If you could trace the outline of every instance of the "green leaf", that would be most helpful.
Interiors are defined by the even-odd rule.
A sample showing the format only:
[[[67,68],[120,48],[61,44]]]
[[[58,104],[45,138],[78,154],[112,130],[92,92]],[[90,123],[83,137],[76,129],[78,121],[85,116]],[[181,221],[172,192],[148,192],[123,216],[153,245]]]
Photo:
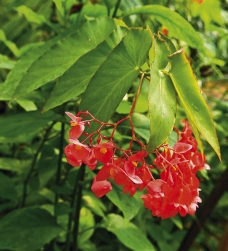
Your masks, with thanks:
[[[43,128],[48,122],[59,119],[59,116],[58,116],[52,112],[49,112],[41,115],[38,111],[36,112],[31,112],[19,113],[12,116],[2,116],[1,120],[0,121],[0,142],[14,142],[12,143],[24,141],[27,135],[33,133],[33,134],[38,132],[42,130],[42,126]]]
[[[31,160],[21,160],[14,158],[0,158],[0,170],[10,171],[12,172],[21,173],[31,164]]]
[[[10,100],[12,97],[15,91],[21,80],[33,63],[43,56],[41,55],[45,54],[45,52],[49,50],[57,43],[65,38],[74,34],[77,32],[79,27],[76,24],[68,29],[60,35],[48,41],[42,46],[35,48],[24,55],[18,61],[14,68],[7,76],[6,80],[0,87],[0,100]]]
[[[168,28],[170,36],[172,36],[184,41],[188,43],[189,46],[200,49],[200,50],[205,51],[203,41],[201,37],[186,19],[185,19],[179,14],[169,8],[159,5],[153,4],[155,5],[149,5],[138,8],[136,8],[133,10],[126,13],[125,12],[126,17],[127,15],[140,14],[146,14],[151,15],[157,19],[162,25]]]
[[[36,13],[31,9],[28,7],[24,5],[23,5],[13,8],[18,12],[24,15],[28,22],[29,22],[41,25],[41,24],[45,24],[49,26],[51,28],[57,32],[59,32],[58,31],[55,26],[51,23],[42,15],[40,15]]]
[[[30,251],[35,250],[41,248],[45,244],[49,242],[58,235],[61,229],[57,224],[55,218],[50,215],[46,210],[38,208],[22,208],[9,213],[1,219],[0,224],[0,246],[2,250],[8,249],[6,250],[25,251]]]
[[[29,100],[23,99],[18,99],[17,102],[25,111],[36,111],[37,109],[37,107],[34,102]]]
[[[88,110],[93,116],[102,121],[108,121],[116,109],[126,93],[138,75],[140,66],[145,62],[151,43],[151,35],[149,30],[135,29],[131,29],[125,36],[119,45],[117,45],[110,54],[91,80],[83,96],[80,106],[80,110]]]
[[[200,5],[198,2],[192,1],[190,11],[191,9],[192,15],[193,17],[200,16],[200,17],[203,21],[207,29],[210,24],[212,23],[216,23],[223,27],[224,23],[222,16],[222,10],[220,5],[221,5],[220,1],[214,0],[205,0],[207,1],[202,1],[202,3]]]
[[[173,54],[169,57],[171,64],[171,70],[168,72],[172,80],[173,84],[186,112],[191,124],[193,123],[204,137],[207,141],[212,147],[217,154],[220,159],[221,159],[220,149],[215,129],[211,113],[208,106],[203,98],[194,75],[193,74],[190,64],[183,51],[184,50],[180,50]]]
[[[19,55],[19,50],[16,45],[16,43],[15,45],[12,41],[8,40],[7,39],[5,34],[3,30],[0,29],[0,41],[2,41],[9,49],[17,58]]]
[[[168,56],[170,52],[169,48],[166,42],[155,35],[154,39],[155,51],[155,58],[152,64],[151,75],[151,79],[149,91],[148,96],[149,105],[150,127],[150,138],[148,144],[148,151],[151,152],[165,142],[165,141],[169,136],[173,128],[175,122],[176,102],[176,93],[171,80],[169,76],[163,73],[163,71],[166,67],[168,63]]]
[[[22,96],[55,79],[63,74],[83,55],[96,47],[100,43],[105,40],[114,29],[115,27],[115,23],[112,19],[106,18],[100,18],[89,22],[88,22],[79,29],[74,32],[71,30],[58,37],[53,39],[43,46],[32,51],[32,52],[28,57],[24,57],[20,60],[21,62],[19,67],[15,66],[10,82],[6,80],[8,85],[12,83],[14,92],[13,98],[17,98]],[[13,82],[15,79],[19,70],[19,81]],[[33,54],[38,52],[38,56]],[[24,62],[28,60],[30,62]]]
[[[122,100],[116,110],[117,113],[120,114],[129,114],[129,113],[131,109],[132,105],[129,101],[123,100]]]
[[[89,209],[83,207],[80,211],[79,229],[78,239],[78,243],[79,247],[84,243],[89,240],[89,239],[92,235],[94,231],[94,228],[92,229],[88,229],[94,227],[95,223],[93,214],[91,212]]]
[[[134,197],[130,197],[129,194],[123,194],[122,190],[119,187],[113,183],[112,185],[113,187],[112,191],[111,191],[106,195],[112,203],[116,205],[123,213],[125,219],[129,221],[135,217],[139,210],[140,206],[137,201]]]
[[[0,68],[6,69],[10,69],[14,68],[14,67],[16,63],[15,61],[9,59],[7,56],[0,54]]]
[[[119,241],[132,250],[137,251],[156,251],[155,247],[152,244],[146,237],[142,232],[141,230],[136,227],[133,223],[125,221],[121,216],[113,214],[109,214],[105,220],[104,221],[104,225],[108,231],[112,232],[119,240]]]
[[[105,217],[104,212],[106,209],[105,205],[103,204],[101,200],[96,197],[92,192],[88,191],[84,191],[82,197],[84,206],[85,206],[91,210],[94,213],[102,217]]]
[[[16,206],[18,198],[17,192],[15,188],[14,181],[13,183],[12,179],[0,172],[0,182],[1,186],[0,193],[0,199],[1,203],[0,204],[0,212],[4,211],[2,210],[10,209]]]
[[[99,69],[101,64],[105,61],[114,48],[118,45],[124,35],[126,34],[127,30],[126,28],[119,27],[113,31],[109,37],[95,48],[78,59],[75,64],[72,65],[58,81],[52,91],[50,96],[45,105],[44,110],[45,111],[50,109],[78,96],[79,95],[84,92],[88,84]]]
[[[148,140],[150,136],[150,121],[148,117],[142,114],[138,113],[133,113],[132,120],[134,127],[135,132],[140,136],[147,141],[149,141]]]

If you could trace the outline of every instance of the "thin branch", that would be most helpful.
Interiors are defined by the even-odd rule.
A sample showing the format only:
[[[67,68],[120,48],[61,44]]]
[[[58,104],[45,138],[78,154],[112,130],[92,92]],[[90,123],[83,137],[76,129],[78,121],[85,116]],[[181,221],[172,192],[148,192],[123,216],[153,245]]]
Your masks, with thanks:
[[[112,18],[115,18],[120,4],[121,0],[117,0],[119,1],[117,2],[113,13]]]
[[[82,183],[84,179],[85,171],[85,165],[82,165],[79,174],[79,184],[77,198],[76,208],[74,224],[73,235],[73,251],[77,251],[78,249],[78,231],[79,227],[80,211],[81,207],[82,195],[83,188]]]
[[[58,165],[56,175],[56,186],[59,186],[60,185],[61,177],[62,158],[63,154],[64,135],[65,129],[65,123],[61,123],[61,128],[60,141],[59,148]],[[59,196],[58,192],[56,192],[55,197],[55,216],[57,216],[56,213],[56,206],[58,202]]]
[[[228,181],[227,183],[228,177],[228,166],[227,168],[222,174],[216,184],[214,188],[204,203],[201,208],[199,208],[196,214],[196,216],[198,220],[194,222],[187,234],[180,247],[178,251],[188,251],[190,248],[193,242],[203,227],[206,220],[209,216],[215,207],[217,203],[222,196],[224,192],[228,189]]]
[[[56,122],[52,122],[52,123],[47,129],[44,135],[43,139],[40,144],[40,145],[37,150],[32,161],[31,167],[24,182],[23,186],[22,197],[22,201],[20,207],[24,207],[25,203],[26,203],[27,187],[29,180],[32,174],[35,169],[36,162],[40,152],[41,152],[42,149],[44,144],[46,141],[51,130],[53,126]]]
[[[65,251],[70,251],[71,249],[71,239],[72,229],[74,214],[74,210],[76,202],[76,196],[79,184],[79,180],[81,179],[83,172],[83,178],[84,176],[85,164],[82,164],[82,165],[79,170],[76,178],[72,194],[72,198],[70,206],[71,212],[70,210],[68,223],[67,230],[66,247]]]

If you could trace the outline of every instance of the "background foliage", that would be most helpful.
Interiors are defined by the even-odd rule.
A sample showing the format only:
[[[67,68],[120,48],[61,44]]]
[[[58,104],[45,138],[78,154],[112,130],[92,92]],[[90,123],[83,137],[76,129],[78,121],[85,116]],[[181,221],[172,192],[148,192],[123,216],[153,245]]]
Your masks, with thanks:
[[[66,0],[30,1],[0,0],[0,7],[0,183],[0,250],[32,251],[37,250],[78,250],[88,251],[99,250],[141,251],[152,250],[164,251],[187,250],[212,250],[224,251],[227,244],[228,234],[228,223],[227,208],[228,204],[227,183],[228,116],[227,81],[228,66],[227,55],[228,31],[227,1],[206,0],[202,1],[142,0],[84,1]],[[99,119],[117,121],[129,112],[139,81],[137,77],[141,71],[149,72],[149,66],[154,59],[154,47],[151,49],[151,34],[160,32],[167,32],[172,41],[168,40],[169,48],[165,47],[156,36],[153,41],[153,45],[164,54],[165,50],[176,51],[183,47],[199,84],[205,93],[204,97],[211,108],[221,148],[222,163],[210,146],[203,141],[208,164],[212,167],[209,173],[201,171],[200,176],[203,202],[195,217],[177,217],[163,221],[153,217],[143,206],[137,195],[131,198],[123,194],[117,186],[105,197],[98,200],[90,190],[93,173],[87,170],[83,183],[77,183],[80,178],[80,171],[68,165],[63,155],[63,149],[67,143],[69,127],[64,111],[76,112],[80,109],[87,109]],[[136,132],[146,143],[150,137],[149,146],[153,149],[166,139],[167,135],[161,134],[156,144],[150,133],[150,122],[147,115],[156,116],[160,111],[157,89],[148,89],[149,80],[145,80],[132,118]],[[203,110],[197,111],[199,104],[186,104],[184,99],[178,101],[178,106],[162,117],[157,126],[170,133],[174,119],[172,112],[176,114],[177,128],[180,119],[186,116],[183,108],[190,107],[190,115],[199,113],[198,118],[204,127],[200,130],[202,134],[211,122]],[[78,239],[70,234],[77,219],[74,214],[78,204],[75,189],[76,185],[83,187],[79,224]],[[117,131],[115,140],[123,147],[129,138],[129,126],[124,124]],[[183,75],[181,81],[186,81],[183,67],[177,64],[170,74],[175,84],[175,75],[181,70]],[[209,135],[205,137],[218,153],[215,139]],[[171,104],[168,93],[161,102],[174,107],[177,103]],[[148,92],[152,95],[151,100],[156,100],[157,109],[151,101],[148,110]],[[153,75],[160,79],[159,71],[153,66]],[[169,87],[168,77],[161,76],[164,81]],[[190,92],[184,93],[180,89],[181,97],[188,96]],[[153,64],[162,65],[163,61],[155,60]],[[171,132],[170,141],[174,140]],[[161,122],[167,118],[167,123]]]

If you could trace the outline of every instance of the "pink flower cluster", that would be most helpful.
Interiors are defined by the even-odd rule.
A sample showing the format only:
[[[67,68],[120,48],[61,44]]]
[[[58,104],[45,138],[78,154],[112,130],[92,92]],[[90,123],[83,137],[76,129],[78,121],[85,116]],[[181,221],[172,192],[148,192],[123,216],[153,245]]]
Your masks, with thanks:
[[[99,162],[103,165],[95,177],[92,184],[91,189],[95,195],[99,198],[103,196],[113,189],[110,180],[123,187],[123,193],[129,193],[132,197],[138,188],[140,190],[147,188],[148,193],[141,196],[145,207],[152,211],[152,215],[160,217],[163,219],[174,216],[178,213],[182,216],[188,214],[193,215],[198,207],[197,203],[201,201],[199,194],[199,181],[196,176],[196,172],[200,169],[207,169],[210,167],[205,164],[205,157],[199,152],[197,152],[197,143],[193,136],[189,123],[186,120],[184,130],[178,135],[182,138],[176,143],[172,149],[164,145],[162,153],[158,149],[155,151],[156,157],[153,164],[161,171],[159,179],[155,179],[152,174],[152,166],[146,163],[145,159],[148,155],[144,145],[135,137],[132,123],[130,122],[132,129],[132,140],[129,149],[125,150],[117,147],[113,141],[114,132],[118,124],[125,120],[129,119],[128,117],[115,124],[104,123],[96,119],[89,112],[80,112],[75,116],[71,113],[65,112],[71,119],[70,123],[72,127],[69,133],[71,143],[64,150],[68,163],[75,167],[79,167],[84,163],[93,171]],[[97,131],[90,134],[84,132],[85,128],[91,121],[95,121],[101,125]],[[113,126],[113,132],[110,138],[103,136],[100,132],[104,126]],[[132,141],[135,140],[141,145],[141,150],[136,152],[132,152]],[[96,144],[92,144],[93,140],[92,138],[96,133],[98,137]],[[84,120],[80,115],[89,116],[93,119],[88,120]],[[83,133],[87,137],[80,142],[79,138]],[[116,150],[122,152],[121,156],[116,156]],[[89,144],[84,143],[89,140]]]

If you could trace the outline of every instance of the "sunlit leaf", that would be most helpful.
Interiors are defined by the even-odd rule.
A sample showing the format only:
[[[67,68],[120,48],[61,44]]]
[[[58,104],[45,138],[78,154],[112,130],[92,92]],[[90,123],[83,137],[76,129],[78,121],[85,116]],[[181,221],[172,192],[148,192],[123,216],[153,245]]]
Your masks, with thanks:
[[[137,251],[156,251],[155,247],[152,244],[146,237],[139,228],[136,227],[133,223],[125,221],[121,216],[113,214],[109,214],[105,220],[104,221],[104,225],[108,231],[112,232],[119,240],[119,241],[132,250]]]
[[[17,98],[22,96],[55,79],[60,76],[74,64],[80,57],[96,47],[100,43],[105,40],[114,29],[116,25],[112,19],[104,18],[100,18],[89,22],[88,22],[79,29],[73,32],[71,29],[68,33],[49,41],[50,42],[35,51],[38,55],[34,55],[34,49],[30,55],[29,53],[29,58],[25,57],[21,58],[20,67],[15,67],[12,72],[11,81],[8,80],[8,85],[14,85],[14,93],[13,98]],[[19,81],[17,79],[16,83],[12,82],[12,78],[15,78],[18,71],[20,72]]]
[[[80,110],[87,110],[97,118],[103,121],[107,121],[112,115],[138,75],[140,66],[145,62],[151,43],[151,35],[149,30],[137,29],[133,29],[128,32],[120,43],[115,47],[106,60],[100,67],[96,74],[92,78],[83,96],[80,106]]]
[[[155,5],[149,5],[138,8],[133,9],[133,10],[126,13],[124,14],[126,15],[141,14],[145,14],[152,15],[152,17],[156,18],[160,23],[168,29],[170,36],[172,36],[181,40],[185,41],[189,45],[195,48],[202,49],[200,50],[205,51],[202,38],[201,37],[186,19],[184,19],[181,15],[174,11],[169,8],[159,5],[153,4]]]
[[[77,60],[75,64],[72,65],[58,81],[52,91],[50,96],[45,104],[44,111],[59,105],[79,95],[84,92],[87,86],[91,79],[96,73],[112,51],[119,43],[124,35],[126,34],[127,30],[126,28],[121,28],[119,27],[111,33],[111,34],[105,41],[101,43],[95,48],[87,53]]]
[[[150,138],[148,144],[148,151],[152,151],[156,148],[160,146],[169,136],[173,128],[175,120],[176,104],[176,93],[171,80],[169,76],[163,73],[163,69],[164,70],[168,63],[168,56],[170,52],[169,48],[165,41],[156,36],[154,37],[155,51],[155,58],[152,64],[151,75],[151,79],[149,91],[148,96],[149,105],[150,127]]]
[[[193,74],[190,64],[185,55],[182,49],[169,57],[171,64],[171,69],[169,74],[175,87],[177,93],[182,103],[184,108],[187,115],[190,119],[190,123],[194,123],[194,124],[200,132],[212,147],[220,158],[221,158],[219,145],[211,113],[204,99],[203,98],[194,75]]]

